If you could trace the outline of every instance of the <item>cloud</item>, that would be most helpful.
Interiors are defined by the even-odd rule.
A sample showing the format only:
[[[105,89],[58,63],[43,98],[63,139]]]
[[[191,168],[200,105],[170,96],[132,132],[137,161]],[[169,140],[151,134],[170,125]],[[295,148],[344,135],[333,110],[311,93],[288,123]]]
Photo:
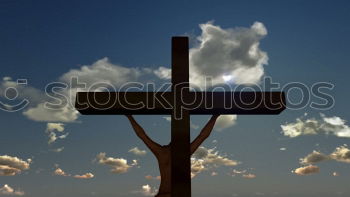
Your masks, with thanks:
[[[32,161],[31,159],[27,159],[27,161],[25,161],[17,157],[14,157],[6,155],[2,155],[1,157],[0,155],[0,176],[13,176],[20,173],[24,170],[28,170],[30,168],[30,164]]]
[[[153,69],[151,68],[136,68],[126,67],[111,63],[108,58],[105,57],[89,65],[84,65],[77,69],[72,69],[60,76],[57,84],[65,84],[69,86],[66,88],[59,88],[55,90],[55,94],[58,94],[64,98],[64,105],[53,109],[48,107],[47,103],[57,103],[57,97],[50,93],[51,97],[44,94],[44,92],[29,86],[24,87],[23,91],[29,92],[26,95],[32,104],[32,105],[22,113],[28,118],[35,121],[50,122],[73,122],[77,120],[79,113],[74,109],[75,96],[78,91],[101,91],[108,87],[112,87],[119,88],[129,82],[139,82],[143,83],[153,81],[167,79],[168,77],[166,73],[168,72],[165,67],[161,67]],[[78,79],[78,83],[86,86],[84,87],[79,86],[72,81],[73,78]],[[15,84],[15,82],[3,82],[7,84]],[[36,95],[40,95],[39,98],[32,98]],[[56,99],[50,98],[55,97]]]
[[[127,152],[130,152],[134,154],[139,156],[143,156],[147,154],[148,153],[144,150],[141,150],[137,147],[135,147],[131,149]]]
[[[222,166],[235,166],[239,164],[239,162],[234,160],[230,159],[223,155],[219,155],[219,152],[214,149],[208,149],[202,146],[200,146],[192,156],[191,159],[191,174],[192,178],[196,176],[198,174],[204,171],[212,168],[216,168]]]
[[[239,170],[233,169],[232,173],[233,171],[233,176],[235,176],[237,174],[243,174],[247,172],[247,170]]]
[[[171,79],[171,70],[170,68],[162,67],[162,66],[157,69],[153,71],[155,75],[159,77],[160,79],[164,79],[169,80]]]
[[[267,35],[267,31],[264,25],[260,22],[256,22],[249,28],[245,28],[241,27],[232,29],[225,29],[215,25],[211,22],[200,25],[202,32],[198,39],[199,44],[193,48],[190,49],[190,82],[202,88],[206,77],[212,77],[213,84],[225,83],[223,76],[231,76],[233,82],[237,84],[258,83],[263,75],[264,74],[264,70],[263,66],[267,64],[268,60],[267,53],[263,51],[259,48],[260,40]]]
[[[232,126],[235,125],[237,119],[237,115],[220,115],[216,121],[215,125],[215,129],[219,131],[223,130]]]
[[[339,176],[339,173],[338,172],[334,172],[333,171],[332,176]]]
[[[242,177],[248,179],[252,179],[256,178],[256,175],[254,174],[249,173],[247,174],[243,174]]]
[[[236,177],[234,176],[238,175],[244,178],[248,179],[252,179],[256,178],[256,175],[252,173],[249,173],[248,170],[239,170],[233,169],[231,176]]]
[[[320,170],[318,166],[310,165],[302,167],[296,169],[293,171],[292,172],[298,175],[308,175],[312,174],[319,173]]]
[[[16,81],[12,80],[12,78],[10,77],[4,77],[2,81],[0,81],[0,97],[5,97],[6,99],[6,93],[8,93],[6,90],[9,88],[13,88],[17,91],[17,95],[16,99],[21,100],[26,99],[30,101],[29,105],[35,105],[45,100],[46,96],[44,92],[40,91],[40,90],[30,86],[27,84],[22,85]]]
[[[81,179],[90,179],[94,177],[94,174],[90,173],[86,173],[82,175],[74,175],[74,178]]]
[[[151,186],[147,184],[148,185],[142,185],[142,187],[140,193],[144,195],[145,196],[155,196],[157,193],[158,192],[156,188],[152,188]]]
[[[349,163],[350,163],[350,150],[347,146],[346,144],[336,148],[331,154],[327,155],[325,154],[314,150],[314,151],[305,157],[300,159],[300,163],[304,165],[309,164],[313,164],[318,163],[324,161],[332,160],[340,162]]]
[[[150,180],[161,180],[161,176],[158,176],[154,177],[150,175],[146,175],[145,178],[145,179]]]
[[[105,83],[113,85],[119,87],[123,85],[128,82],[133,81],[131,82],[139,81],[139,77],[144,74],[149,72],[145,72],[145,70],[137,68],[133,68],[125,67],[120,65],[112,64],[107,57],[105,57],[95,62],[91,65],[85,65],[78,69],[72,69],[60,77],[60,81],[65,82],[70,82],[73,77],[77,77],[80,83],[85,83],[89,87],[97,83],[101,83],[99,84]]]
[[[59,176],[72,177],[78,179],[92,179],[94,176],[94,174],[90,173],[86,173],[82,175],[72,175],[68,173],[67,173],[56,165],[56,168],[54,172],[54,175]]]
[[[2,187],[0,187],[0,195],[7,195],[22,196],[25,194],[24,192],[20,190],[16,190],[9,186],[9,185],[6,184]]]
[[[278,150],[285,151],[288,149],[284,147],[282,147]]]
[[[252,179],[256,178],[256,175],[254,174],[248,173],[250,174],[243,174],[242,176],[243,178]]]
[[[334,160],[341,162],[350,163],[350,149],[346,146],[348,145],[342,145],[344,146],[337,147],[334,152],[330,154],[330,157]]]
[[[330,157],[324,154],[314,150],[314,151],[305,157],[300,159],[300,163],[305,165],[308,164],[314,164],[320,162],[325,161],[330,159]]]
[[[304,118],[297,118],[295,123],[288,123],[284,125],[281,125],[283,135],[293,138],[296,137],[303,135],[311,135],[322,134],[333,135],[339,137],[349,138],[350,136],[350,127],[347,125],[345,120],[340,118],[336,116],[330,117],[325,116],[324,114],[320,114],[320,119],[311,118],[309,119],[304,120]]]
[[[132,167],[137,165],[137,160],[133,160],[132,164],[128,164],[127,160],[122,158],[118,158],[106,157],[106,153],[99,153],[97,156],[97,160],[99,164],[107,165],[111,167],[111,172],[119,174],[128,172],[128,170]]]
[[[47,127],[45,132],[48,134],[48,144],[52,144],[53,143],[58,139],[65,139],[69,134],[70,133],[66,133],[59,136],[57,136],[57,133],[63,133],[65,129],[64,124],[62,123],[47,123]],[[62,148],[61,152],[63,150]]]
[[[62,152],[64,149],[64,147],[59,147],[61,148],[52,149],[51,151],[58,153]]]
[[[64,129],[64,124],[62,123],[47,123],[47,131],[51,131],[50,132],[52,131],[63,132],[65,128]]]
[[[78,117],[78,113],[75,109],[68,106],[63,106],[59,108],[55,109],[50,109],[46,107],[44,103],[40,103],[35,107],[30,108],[23,112],[24,115],[28,118],[35,121],[42,122],[50,122],[54,121],[61,122],[71,122],[75,121]]]
[[[70,176],[72,175],[68,174],[60,168],[57,168],[56,170],[55,168],[54,175],[61,176]]]

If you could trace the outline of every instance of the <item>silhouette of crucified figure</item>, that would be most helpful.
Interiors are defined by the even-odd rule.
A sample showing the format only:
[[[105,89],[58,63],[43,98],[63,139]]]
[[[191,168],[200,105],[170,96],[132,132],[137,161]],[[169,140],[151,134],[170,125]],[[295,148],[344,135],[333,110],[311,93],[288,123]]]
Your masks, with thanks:
[[[171,149],[171,142],[167,145],[162,146],[150,139],[144,130],[135,120],[131,115],[126,115],[130,122],[136,134],[146,145],[157,158],[160,171],[161,181],[158,193],[155,197],[170,197],[171,195]],[[197,149],[210,135],[217,119],[219,115],[213,115],[197,137],[191,142],[190,147],[190,154],[192,155]]]

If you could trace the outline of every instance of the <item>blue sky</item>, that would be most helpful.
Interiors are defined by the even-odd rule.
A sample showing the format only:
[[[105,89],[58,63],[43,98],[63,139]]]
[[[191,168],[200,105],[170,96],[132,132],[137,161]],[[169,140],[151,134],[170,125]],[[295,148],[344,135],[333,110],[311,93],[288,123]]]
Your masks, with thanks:
[[[222,121],[203,146],[217,157],[239,162],[238,166],[210,163],[192,179],[193,196],[239,196],[248,197],[260,195],[290,197],[298,195],[303,197],[324,196],[348,196],[350,192],[348,186],[350,172],[349,168],[350,158],[345,158],[348,148],[343,144],[349,144],[349,137],[341,134],[349,131],[348,88],[349,78],[348,47],[350,43],[349,10],[350,6],[347,1],[264,1],[119,1],[18,1],[0,0],[0,43],[1,85],[0,90],[1,102],[15,104],[25,98],[32,102],[27,108],[14,112],[0,111],[1,125],[0,152],[0,175],[5,175],[5,167],[16,173],[6,176],[0,176],[0,196],[10,194],[40,197],[45,196],[102,196],[142,196],[149,193],[141,188],[148,184],[153,190],[158,187],[159,181],[146,179],[147,175],[158,176],[157,164],[151,153],[135,135],[124,116],[79,116],[70,111],[56,119],[47,114],[28,113],[28,110],[35,108],[47,99],[43,93],[47,84],[56,81],[65,82],[64,77],[76,74],[94,82],[108,78],[114,85],[120,85],[120,78],[97,73],[106,65],[113,69],[111,73],[121,73],[120,67],[127,70],[126,80],[144,81],[155,80],[158,84],[169,79],[141,70],[147,68],[154,72],[162,66],[166,72],[170,65],[170,46],[171,36],[186,35],[190,37],[192,50],[198,48],[202,42],[196,38],[206,31],[199,24],[233,33],[227,38],[237,41],[238,28],[244,28],[243,36],[253,34],[254,43],[259,43],[258,49],[268,55],[268,64],[254,65],[263,67],[263,73],[282,85],[292,82],[300,82],[309,87],[318,82],[326,82],[334,85],[333,89],[323,90],[334,98],[335,104],[332,108],[325,110],[314,109],[308,106],[297,110],[287,110],[278,116],[240,116]],[[162,116],[137,116],[136,118],[154,140],[164,144],[169,142],[171,124]],[[111,173],[111,168],[96,157],[100,153],[106,153],[107,157],[127,160],[128,170],[124,173]],[[209,117],[205,116],[192,116],[192,137],[196,135]],[[11,85],[18,88],[19,99],[8,101],[4,96],[5,89]],[[252,27],[258,21],[267,32],[259,35]],[[48,145],[48,135],[53,133],[63,137]],[[135,147],[148,152],[141,156],[128,151]],[[27,79],[28,84],[20,87],[12,84],[18,79]],[[91,173],[95,176],[89,179],[78,179],[73,176]],[[290,91],[290,98],[298,100],[301,96],[299,91]],[[311,166],[318,170],[307,173],[297,169]],[[97,74],[85,74],[82,65],[92,70],[96,69]],[[67,176],[60,176],[54,171],[61,168]],[[312,94],[310,102],[322,102]],[[142,78],[131,76],[140,71]],[[215,68],[220,70],[223,66],[218,62]],[[205,57],[194,63],[206,62]],[[19,159],[24,166],[16,167]],[[131,160],[137,160],[139,165],[133,165]],[[195,65],[204,72],[202,65]],[[64,126],[64,131],[60,132],[58,128]],[[63,147],[61,152],[52,151]],[[232,63],[231,73],[236,69]],[[310,161],[316,157],[321,159]],[[11,192],[8,187],[16,190]],[[241,76],[235,75],[235,80]]]

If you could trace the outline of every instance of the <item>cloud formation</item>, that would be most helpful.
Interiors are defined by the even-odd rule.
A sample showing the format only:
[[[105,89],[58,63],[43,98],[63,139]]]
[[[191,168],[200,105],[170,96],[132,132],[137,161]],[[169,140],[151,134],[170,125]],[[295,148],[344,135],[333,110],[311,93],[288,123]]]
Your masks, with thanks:
[[[202,88],[205,83],[205,77],[211,77],[212,79],[213,85],[227,82],[225,81],[225,77],[230,76],[230,79],[236,84],[258,83],[263,75],[265,69],[262,67],[268,63],[268,54],[260,49],[260,40],[267,35],[267,31],[264,25],[260,22],[256,22],[249,28],[240,27],[236,28],[224,29],[210,22],[200,25],[202,32],[198,39],[198,45],[190,49],[190,82]]]
[[[97,162],[100,164],[107,165],[111,167],[111,172],[119,174],[128,172],[129,169],[137,165],[137,160],[133,160],[131,164],[128,164],[127,160],[122,158],[120,158],[106,157],[106,153],[99,153],[97,156]]]
[[[94,174],[90,173],[86,173],[82,175],[75,175],[72,177],[79,179],[90,179],[94,177]]]
[[[65,129],[64,124],[62,123],[47,123],[47,127],[45,132],[48,134],[48,144],[52,144],[53,143],[58,139],[65,139],[69,134],[70,133],[65,133],[59,136],[57,136],[57,133],[63,133]],[[63,149],[62,150],[58,150],[58,152],[62,151]]]
[[[349,163],[350,163],[350,150],[347,146],[346,144],[336,148],[331,154],[327,155],[325,154],[314,150],[313,152],[309,154],[305,157],[300,159],[300,163],[305,165],[308,164],[313,164],[318,163],[324,161],[332,160],[340,162]]]
[[[25,194],[24,192],[20,190],[16,190],[9,186],[9,185],[6,184],[2,187],[0,187],[0,195],[7,195],[22,196]]]
[[[6,155],[2,155],[1,157],[0,155],[0,176],[13,176],[20,173],[24,170],[28,170],[30,167],[30,163],[33,161],[30,159],[28,159],[25,161],[17,157],[14,157]]]
[[[302,167],[296,169],[293,171],[292,172],[298,175],[308,175],[318,173],[320,170],[321,169],[317,166],[313,165],[310,165]]]
[[[151,186],[147,184],[148,185],[143,185],[140,192],[142,194],[145,196],[155,196],[157,193],[158,192],[156,188],[152,188]]]
[[[57,168],[56,170],[55,168],[54,175],[61,176],[70,176],[72,175],[68,174],[60,168]]]
[[[237,115],[220,115],[216,121],[215,126],[215,130],[220,131],[224,130],[225,129],[233,126],[234,125],[235,125],[237,119]]]
[[[91,172],[87,173],[86,173],[82,175],[72,175],[68,173],[67,173],[56,165],[56,168],[54,172],[54,175],[59,176],[72,177],[78,179],[90,179],[94,178],[94,174],[90,173]]]
[[[296,122],[292,123],[288,123],[284,125],[281,125],[282,131],[284,135],[292,138],[304,135],[313,135],[322,134],[333,135],[338,137],[349,138],[350,136],[350,127],[347,125],[345,120],[340,118],[336,116],[330,117],[325,116],[324,114],[320,114],[320,119],[311,118],[309,119],[305,119],[304,121],[304,117],[296,119]]]
[[[223,155],[220,155],[218,151],[215,151],[215,148],[211,149],[208,149],[202,146],[200,146],[192,156],[191,159],[191,176],[192,178],[196,176],[198,174],[206,170],[219,167],[222,166],[235,166],[239,164],[239,162],[235,160],[230,159]]]
[[[256,175],[251,173],[247,173],[249,174],[243,174],[242,177],[248,179],[252,179],[256,178]]]
[[[127,152],[130,152],[138,156],[143,156],[147,154],[146,150],[141,150],[137,147],[135,147],[131,149]]]

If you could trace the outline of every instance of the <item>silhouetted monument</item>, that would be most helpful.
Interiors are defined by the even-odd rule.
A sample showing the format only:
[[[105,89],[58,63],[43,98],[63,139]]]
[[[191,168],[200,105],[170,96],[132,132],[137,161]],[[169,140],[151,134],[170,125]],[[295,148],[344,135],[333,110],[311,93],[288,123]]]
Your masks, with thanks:
[[[141,138],[146,145],[157,158],[160,170],[161,182],[157,197],[191,197],[191,166],[190,157],[200,145],[210,134],[217,118],[221,114],[278,114],[285,109],[285,96],[283,92],[191,92],[189,89],[189,50],[187,37],[172,37],[172,92],[77,92],[76,107],[81,114],[92,115],[111,115],[118,114],[127,116],[138,137]],[[132,116],[137,114],[141,115],[171,115],[171,141],[168,145],[162,146],[150,139],[140,125],[136,122]],[[202,114],[213,115],[209,121],[192,143],[190,140],[190,114],[198,115]]]

